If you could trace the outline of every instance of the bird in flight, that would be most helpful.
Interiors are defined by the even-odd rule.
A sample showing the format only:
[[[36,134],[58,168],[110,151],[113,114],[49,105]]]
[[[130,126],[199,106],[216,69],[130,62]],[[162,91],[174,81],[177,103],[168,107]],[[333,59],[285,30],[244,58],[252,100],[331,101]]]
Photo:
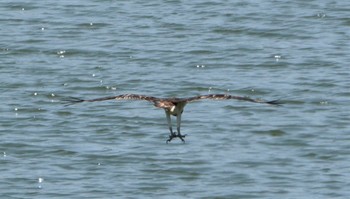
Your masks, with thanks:
[[[124,94],[122,95],[112,96],[100,98],[92,99],[88,99],[86,100],[78,98],[72,97],[66,100],[67,104],[68,105],[85,102],[91,102],[111,100],[143,100],[151,102],[155,107],[159,108],[163,108],[165,111],[167,121],[170,133],[169,137],[166,141],[167,144],[174,138],[179,138],[183,143],[186,135],[182,135],[180,131],[181,123],[181,117],[184,110],[185,105],[190,102],[207,99],[212,100],[230,100],[230,99],[246,101],[256,103],[268,104],[273,105],[280,105],[281,103],[277,100],[269,101],[265,101],[258,99],[254,99],[247,97],[230,95],[226,94],[215,94],[201,95],[192,97],[184,98],[160,98],[151,96],[134,94]],[[177,123],[177,132],[173,131],[171,120],[171,115],[176,117]]]

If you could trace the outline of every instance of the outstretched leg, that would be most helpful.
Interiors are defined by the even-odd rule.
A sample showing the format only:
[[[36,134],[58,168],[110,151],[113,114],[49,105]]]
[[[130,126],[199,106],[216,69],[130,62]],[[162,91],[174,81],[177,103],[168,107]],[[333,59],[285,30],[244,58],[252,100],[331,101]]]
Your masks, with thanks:
[[[185,142],[184,137],[187,135],[181,135],[180,131],[181,119],[181,114],[178,114],[177,117],[177,132],[178,130],[177,135],[174,131],[173,133],[171,121],[171,116],[169,111],[165,110],[167,120],[169,128],[170,133],[169,138],[170,139],[167,139],[166,143],[170,142],[173,138],[179,137],[183,142]]]
[[[173,131],[172,129],[171,118],[170,114],[168,110],[165,110],[165,112],[166,116],[169,129],[170,133],[169,138],[166,142],[167,143],[171,141],[175,136],[176,138],[176,135]]]
[[[182,113],[178,113],[180,114],[177,114],[177,137],[178,137],[183,141],[181,142],[185,142],[184,137],[187,135],[181,135],[180,131],[181,123],[181,117]]]
[[[175,135],[175,133],[173,133],[171,121],[170,113],[166,110],[165,110],[167,121],[169,129],[171,135]]]

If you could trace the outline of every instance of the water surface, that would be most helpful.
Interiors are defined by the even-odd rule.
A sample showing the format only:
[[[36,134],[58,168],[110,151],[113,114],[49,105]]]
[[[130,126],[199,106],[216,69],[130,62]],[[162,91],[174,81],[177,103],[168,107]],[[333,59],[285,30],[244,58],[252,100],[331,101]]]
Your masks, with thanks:
[[[1,173],[0,192],[4,198],[244,198],[346,198],[349,194],[349,111],[349,25],[349,3],[329,1],[320,2],[246,1],[173,1],[135,1],[61,1],[57,2],[3,1],[0,7],[0,69],[1,73],[0,168]],[[225,93],[267,99],[280,99],[285,105],[278,107],[234,101],[203,101],[188,105],[183,116],[182,131],[187,134],[185,145],[178,140],[165,144],[168,134],[164,112],[145,102],[99,102],[64,106],[61,100],[69,96],[91,98],[117,95],[125,93],[134,93],[167,97],[182,97],[212,93]]]

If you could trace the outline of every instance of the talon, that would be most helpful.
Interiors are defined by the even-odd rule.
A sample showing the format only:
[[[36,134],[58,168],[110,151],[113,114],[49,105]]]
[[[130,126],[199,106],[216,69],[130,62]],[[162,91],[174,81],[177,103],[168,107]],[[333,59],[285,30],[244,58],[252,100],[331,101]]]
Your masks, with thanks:
[[[179,133],[175,135],[177,136],[175,137],[182,137],[180,138],[184,137],[183,138],[188,134],[183,135]]]
[[[184,144],[185,142],[186,141],[182,138],[186,138],[184,137],[188,134],[183,135],[179,133],[178,132],[177,137],[179,137]]]
[[[166,144],[169,144],[167,143],[171,142],[172,139],[177,137],[181,139],[181,141],[185,143],[185,140],[184,139],[187,134],[183,135],[182,135],[178,133],[176,134],[177,133],[172,133],[169,135],[169,139],[166,140]]]
[[[171,133],[169,136],[169,139],[166,140],[166,144],[169,144],[167,143],[171,142],[172,139],[176,137],[176,134],[175,133]]]

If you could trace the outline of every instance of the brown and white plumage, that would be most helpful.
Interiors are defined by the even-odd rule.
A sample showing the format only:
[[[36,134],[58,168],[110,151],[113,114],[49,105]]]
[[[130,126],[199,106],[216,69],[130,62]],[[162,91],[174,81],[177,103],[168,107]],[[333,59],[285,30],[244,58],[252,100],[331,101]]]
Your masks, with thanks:
[[[215,94],[201,95],[193,97],[185,98],[159,98],[151,96],[134,94],[125,94],[121,95],[113,96],[86,100],[75,98],[71,98],[66,100],[69,104],[66,105],[84,102],[91,102],[111,100],[143,100],[148,101],[153,103],[155,107],[164,109],[166,114],[167,121],[169,126],[170,134],[169,138],[167,141],[168,144],[173,138],[178,137],[184,142],[184,138],[185,136],[180,133],[181,120],[181,116],[183,112],[185,105],[190,102],[207,99],[212,100],[227,100],[231,99],[251,102],[256,103],[260,103],[274,105],[278,105],[280,104],[278,100],[269,101],[265,101],[257,99],[253,99],[248,97],[237,96],[224,94]],[[171,122],[171,115],[176,116],[177,118],[177,134],[173,132]]]

